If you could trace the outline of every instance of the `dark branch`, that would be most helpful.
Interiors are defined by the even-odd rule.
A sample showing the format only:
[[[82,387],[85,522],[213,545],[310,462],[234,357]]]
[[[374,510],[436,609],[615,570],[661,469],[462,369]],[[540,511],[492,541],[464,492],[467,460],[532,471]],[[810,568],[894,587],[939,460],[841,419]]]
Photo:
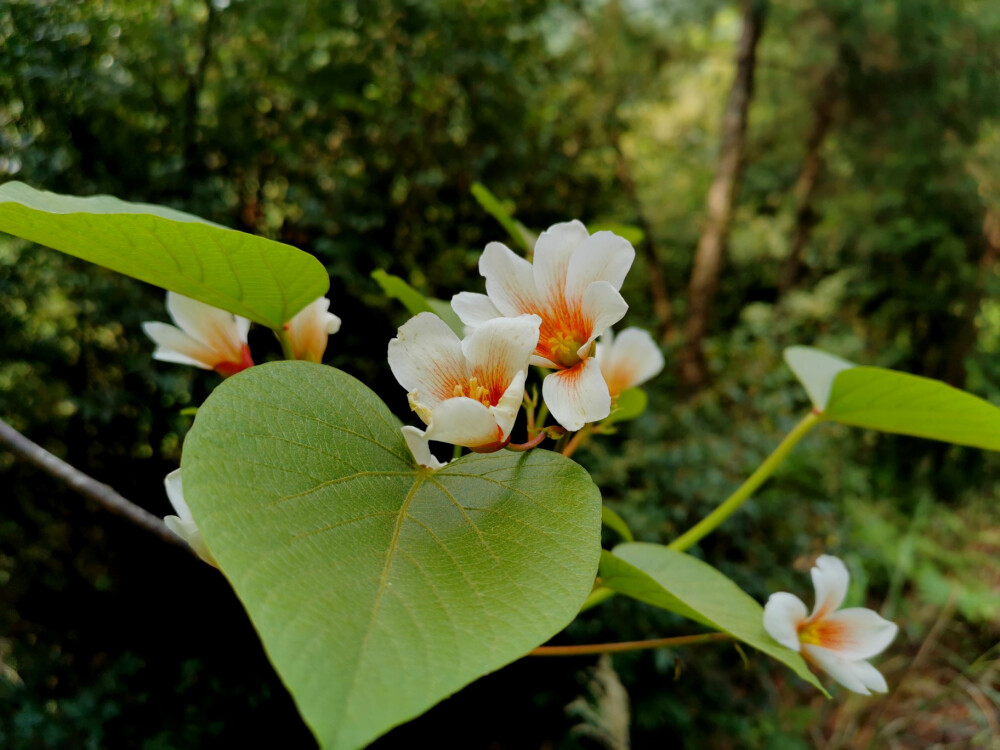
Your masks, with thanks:
[[[27,438],[0,419],[0,444],[18,456],[52,476],[62,481],[87,498],[93,500],[112,512],[129,520],[167,542],[190,550],[187,544],[167,528],[161,519],[123,497],[110,487],[83,473]]]

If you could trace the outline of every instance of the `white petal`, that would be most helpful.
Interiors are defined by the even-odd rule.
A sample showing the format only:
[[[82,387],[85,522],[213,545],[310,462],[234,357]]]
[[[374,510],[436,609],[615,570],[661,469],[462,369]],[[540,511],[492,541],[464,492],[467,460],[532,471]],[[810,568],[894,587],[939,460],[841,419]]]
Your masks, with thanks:
[[[797,652],[801,650],[798,634],[798,626],[808,616],[808,609],[801,599],[789,593],[779,592],[771,595],[764,608],[763,623],[765,630],[779,643]]]
[[[240,341],[244,344],[248,342],[248,335],[251,325],[251,321],[247,318],[240,316],[234,316],[236,325],[237,335]]]
[[[467,397],[457,397],[443,401],[433,409],[426,434],[428,439],[471,448],[490,445],[501,442],[501,435],[496,420],[490,410],[480,402]]]
[[[433,456],[429,449],[429,445],[426,433],[412,426],[403,426],[401,430],[407,445],[417,464],[421,466],[435,470],[442,468],[447,462],[443,463]]]
[[[327,346],[329,335],[339,331],[341,321],[337,316],[329,313],[330,299],[321,297],[300,310],[285,326],[295,359],[317,362],[321,362]]]
[[[606,281],[617,291],[621,286],[635,258],[635,250],[628,241],[608,231],[600,231],[591,236],[576,249],[569,263],[566,281],[566,299],[578,299],[587,287],[595,281]]]
[[[480,272],[486,279],[487,295],[499,312],[506,316],[535,312],[539,307],[532,265],[501,243],[491,242],[486,247],[479,261]]]
[[[159,360],[194,366],[204,369],[213,369],[220,360],[218,354],[202,343],[196,340],[175,326],[158,322],[144,322],[142,327],[147,336],[156,343],[158,348],[154,352],[153,357]]]
[[[582,316],[589,323],[591,330],[589,338],[579,349],[580,356],[584,356],[596,338],[624,317],[628,309],[628,305],[617,290],[608,281],[598,281],[589,285],[584,292],[581,306]]]
[[[625,389],[643,384],[661,372],[665,364],[662,352],[648,332],[640,328],[630,327],[621,332],[617,338],[610,339],[610,329],[604,335],[598,345],[598,359],[612,395],[616,395]],[[610,340],[610,345],[605,345],[605,338]]]
[[[468,375],[461,343],[456,335],[442,319],[433,313],[425,312],[410,319],[399,329],[397,337],[391,340],[388,347],[388,359],[390,367],[397,380],[408,392],[418,391],[420,403],[431,410],[442,401],[453,397],[455,385],[467,385]]]
[[[180,469],[177,469],[167,474],[164,480],[165,488],[168,498],[179,517],[187,521],[193,522],[193,517],[187,504],[183,496],[183,488]]]
[[[868,659],[882,652],[894,639],[898,631],[898,627],[872,610],[865,608],[849,608],[832,613],[824,617],[818,632],[823,638],[822,646],[836,652],[842,657],[852,661]]]
[[[179,515],[171,515],[164,517],[164,523],[169,530],[186,542],[201,559],[209,564],[218,567],[193,519],[192,515],[183,495],[180,468],[169,473],[164,480],[167,495],[172,505]]]
[[[489,408],[502,434],[502,440],[507,440],[514,425],[523,401],[526,369],[515,374],[508,387],[496,405]]]
[[[479,384],[487,388],[490,394],[490,402],[496,404],[516,374],[527,369],[530,357],[538,342],[541,319],[535,315],[523,315],[514,317],[501,317],[485,322],[466,337],[461,344],[470,377],[476,377]]]
[[[553,225],[539,235],[534,248],[533,264],[535,285],[541,299],[550,301],[562,298],[566,282],[571,257],[580,245],[588,240],[589,234],[585,226],[577,220]]]
[[[852,691],[864,695],[869,695],[871,689],[880,692],[886,692],[888,687],[880,673],[866,661],[850,661],[843,658],[839,654],[824,648],[807,644],[802,646],[804,655],[818,667],[826,672],[838,682]]]
[[[815,590],[816,599],[810,619],[820,619],[839,608],[846,596],[849,584],[849,573],[845,565],[839,558],[828,555],[821,555],[812,569],[811,574]]]
[[[585,423],[597,421],[606,418],[610,412],[611,398],[597,360],[590,356],[574,367],[555,372],[546,376],[543,382],[543,398],[554,418],[565,428],[570,431],[579,430]]]
[[[171,317],[183,331],[193,338],[201,342],[218,354],[220,359],[225,361],[238,362],[242,361],[242,347],[246,340],[233,314],[223,310],[173,292],[167,292],[167,307]]]
[[[451,304],[453,310],[467,327],[467,331],[480,325],[487,321],[502,316],[499,311],[487,295],[467,292],[462,292],[453,296]]]

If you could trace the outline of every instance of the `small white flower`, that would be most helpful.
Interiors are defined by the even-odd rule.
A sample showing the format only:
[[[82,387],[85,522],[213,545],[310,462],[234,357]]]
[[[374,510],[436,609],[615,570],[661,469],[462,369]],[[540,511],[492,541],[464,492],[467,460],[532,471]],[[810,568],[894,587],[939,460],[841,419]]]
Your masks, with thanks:
[[[666,364],[662,352],[648,332],[636,327],[630,327],[615,336],[610,328],[598,340],[596,357],[613,400],[624,390],[641,385],[659,374]]]
[[[883,651],[895,639],[898,627],[868,608],[851,608],[837,611],[845,599],[849,583],[849,573],[843,562],[834,556],[823,555],[818,558],[811,573],[815,590],[815,605],[811,614],[799,598],[789,593],[780,592],[771,595],[764,609],[763,624],[768,633],[778,642],[802,654],[806,659],[852,691],[866,695],[873,691],[887,693],[888,687],[883,675],[867,661]]]
[[[295,359],[321,363],[330,336],[338,332],[341,326],[341,318],[329,312],[330,300],[324,296],[305,307],[283,326],[288,335]]]
[[[479,327],[461,341],[442,319],[431,313],[421,313],[404,324],[388,347],[389,364],[396,379],[407,390],[410,406],[427,426],[426,432],[404,427],[404,434],[419,463],[428,465],[429,450],[414,447],[414,440],[433,440],[464,446],[479,452],[490,452],[506,446],[522,401],[529,358],[538,338],[539,318],[530,315],[492,320]]]
[[[600,335],[623,317],[628,308],[619,291],[636,255],[629,241],[605,230],[590,236],[582,222],[574,221],[554,225],[540,235],[535,243],[533,264],[518,256],[502,243],[489,243],[480,258],[479,268],[486,281],[487,294],[460,293],[453,298],[452,307],[466,326],[474,329],[492,319],[533,313],[541,318],[540,334],[530,363],[557,370],[543,380],[543,397],[554,418],[569,431],[579,430],[585,423],[597,421],[608,416],[611,406],[611,396],[594,355],[594,342]]]
[[[225,377],[241,371],[253,365],[247,342],[250,320],[173,292],[167,292],[167,309],[176,326],[158,322],[143,322],[143,331],[158,345],[152,356],[158,360],[188,365],[204,369],[214,370]]]
[[[169,515],[164,518],[165,525],[175,534],[187,543],[202,560],[209,564],[217,567],[215,560],[206,545],[199,530],[195,524],[192,514],[183,496],[181,470],[177,469],[169,473],[164,480],[167,496],[178,515]]]

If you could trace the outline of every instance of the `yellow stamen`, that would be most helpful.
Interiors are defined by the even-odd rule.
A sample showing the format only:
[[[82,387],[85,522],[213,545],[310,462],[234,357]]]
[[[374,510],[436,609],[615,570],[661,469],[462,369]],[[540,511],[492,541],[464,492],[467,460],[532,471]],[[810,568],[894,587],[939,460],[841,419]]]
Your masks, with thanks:
[[[571,367],[577,364],[581,361],[581,357],[577,353],[582,344],[580,341],[570,335],[559,332],[548,340],[548,344],[552,355],[553,360],[566,367]]]
[[[476,376],[469,379],[467,384],[456,384],[453,389],[453,397],[467,397],[479,401],[487,407],[492,406],[489,390],[484,386],[480,385]]]

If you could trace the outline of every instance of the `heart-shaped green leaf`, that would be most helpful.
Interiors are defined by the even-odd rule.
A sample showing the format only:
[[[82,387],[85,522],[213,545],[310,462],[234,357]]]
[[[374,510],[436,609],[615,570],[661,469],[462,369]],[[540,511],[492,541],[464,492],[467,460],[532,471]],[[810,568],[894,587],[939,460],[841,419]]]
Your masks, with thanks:
[[[799,676],[825,693],[824,689],[799,654],[777,643],[763,628],[763,607],[715,568],[691,556],[660,545],[647,543],[626,543],[616,546],[612,553],[604,552],[601,559],[600,574],[602,586],[647,603],[673,612],[723,632],[771,656],[789,667]]]
[[[601,496],[586,471],[570,460],[550,452],[470,454],[435,472],[415,466],[388,407],[362,383],[337,369],[304,362],[281,362],[255,367],[222,382],[200,409],[184,447],[182,467],[186,499],[206,542],[247,609],[276,668],[323,748],[358,748],[481,676],[517,659],[570,623],[590,592],[599,560]]]
[[[881,368],[859,366],[824,352],[806,347],[793,347],[785,351],[786,361],[806,388],[813,402],[823,419],[853,426],[937,440],[991,450],[1000,450],[1000,409],[985,400],[936,380]]]
[[[276,330],[306,305],[324,295],[329,288],[329,277],[319,260],[291,246],[230,229],[166,207],[126,202],[110,196],[74,197],[36,190],[18,181],[0,185],[0,230],[38,243],[237,314]]]

